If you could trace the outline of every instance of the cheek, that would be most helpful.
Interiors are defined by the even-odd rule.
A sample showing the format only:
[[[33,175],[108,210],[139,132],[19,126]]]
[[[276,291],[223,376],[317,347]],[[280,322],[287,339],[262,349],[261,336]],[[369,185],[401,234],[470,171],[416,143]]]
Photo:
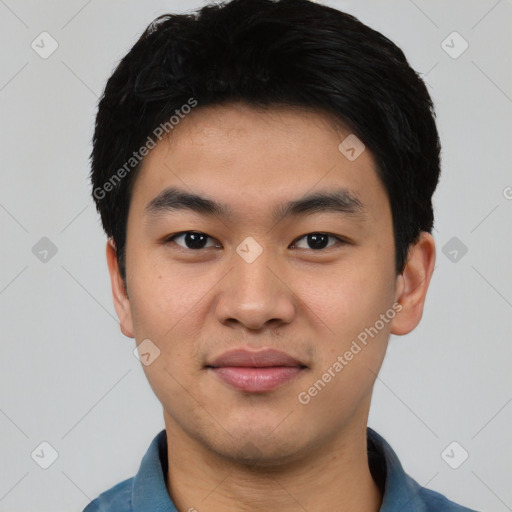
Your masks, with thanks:
[[[357,265],[350,265],[333,267],[324,275],[317,274],[308,279],[308,286],[303,286],[302,290],[296,288],[298,294],[302,294],[304,302],[317,318],[320,327],[331,341],[330,348],[332,352],[347,344],[366,328],[371,327],[392,304],[394,293],[392,273],[380,261],[380,269],[377,258],[361,259]]]
[[[194,312],[201,304],[201,298],[205,297],[212,286],[207,278],[199,279],[197,272],[193,273],[192,269],[175,265],[173,269],[164,259],[151,264],[150,258],[146,258],[146,262],[141,261],[132,275],[130,286],[132,293],[131,305],[135,331],[141,335],[164,341],[173,337],[174,333],[180,330],[181,326],[190,322],[189,318],[194,316]]]
[[[316,342],[318,359],[310,377],[301,390],[310,401],[305,410],[314,417],[321,418],[321,422],[324,426],[330,424],[333,428],[342,421],[356,413],[359,405],[370,394],[385,355],[391,322],[394,310],[386,317],[386,321],[381,320],[381,315],[386,313],[392,306],[390,289],[385,282],[378,281],[375,277],[370,282],[363,271],[348,278],[347,274],[331,276],[331,286],[320,289],[309,304],[321,319],[318,323],[324,335],[319,336]]]
[[[158,357],[149,365],[142,366],[152,390],[162,403],[182,402],[179,397],[183,397],[183,389],[190,388],[200,369],[198,349],[201,332],[197,316],[201,303],[200,298],[210,288],[202,282],[192,283],[178,272],[164,274],[160,272],[139,267],[137,275],[132,281],[133,297],[130,302],[136,339],[138,343],[149,338],[158,348]]]
[[[324,334],[317,339],[318,362],[307,385],[315,387],[313,394],[319,387],[318,397],[311,401],[311,410],[320,416],[325,415],[324,421],[334,421],[356,409],[357,405],[371,390],[385,355],[394,309],[381,321],[381,315],[386,314],[392,306],[393,297],[392,272],[376,257],[370,257],[350,267],[335,269],[323,283],[315,280],[316,286],[308,304],[321,320],[318,325]],[[336,414],[326,413],[327,409],[332,410],[325,404],[336,404]]]

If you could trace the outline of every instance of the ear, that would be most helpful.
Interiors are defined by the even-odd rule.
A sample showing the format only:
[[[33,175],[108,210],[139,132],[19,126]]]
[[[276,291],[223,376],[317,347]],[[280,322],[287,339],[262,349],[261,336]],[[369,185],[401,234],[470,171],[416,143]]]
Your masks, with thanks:
[[[403,335],[412,331],[419,323],[422,317],[424,305],[428,288],[435,264],[435,243],[432,235],[426,232],[421,232],[419,239],[415,244],[410,246],[408,256],[408,260],[402,273],[397,277],[396,290],[396,302],[400,304],[402,308],[394,318],[391,324],[391,333],[398,335]]]
[[[110,275],[111,284],[114,306],[120,322],[120,327],[123,334],[128,337],[134,338],[134,331],[130,303],[124,283],[121,275],[117,258],[117,253],[114,241],[110,237],[106,246],[106,254],[108,267]]]

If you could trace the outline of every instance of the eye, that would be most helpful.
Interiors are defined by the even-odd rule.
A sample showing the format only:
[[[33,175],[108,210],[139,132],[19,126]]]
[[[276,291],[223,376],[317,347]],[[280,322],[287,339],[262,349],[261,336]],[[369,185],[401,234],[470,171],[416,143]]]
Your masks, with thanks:
[[[177,245],[185,249],[194,250],[199,250],[214,247],[220,247],[220,245],[213,243],[214,239],[202,232],[190,231],[186,231],[171,236],[166,239],[165,243],[173,242]],[[343,244],[348,242],[337,236],[318,232],[316,233],[310,233],[299,238],[294,241],[291,246],[292,248],[297,247],[303,249],[308,249],[316,251],[331,247],[337,243]],[[301,247],[297,244],[303,240],[310,246]],[[329,239],[333,240],[333,243],[329,243]],[[208,240],[212,242],[208,245]]]
[[[297,246],[298,242],[304,239],[311,247],[298,247],[300,248],[316,250],[321,250],[336,244],[328,244],[328,240],[332,239],[342,244],[347,242],[339,237],[325,233],[310,233],[299,238],[294,242],[292,243],[292,247]]]
[[[182,247],[186,249],[198,250],[210,247],[219,247],[214,244],[209,246],[205,243],[208,239],[213,240],[213,239],[204,233],[192,231],[181,232],[170,237],[165,240],[166,243],[173,242]],[[177,240],[182,240],[182,243],[178,243]]]

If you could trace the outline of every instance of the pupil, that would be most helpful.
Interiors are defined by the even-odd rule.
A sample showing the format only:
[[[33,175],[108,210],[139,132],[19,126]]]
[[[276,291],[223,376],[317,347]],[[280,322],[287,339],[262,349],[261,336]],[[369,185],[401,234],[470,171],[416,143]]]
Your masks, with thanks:
[[[203,248],[206,239],[205,235],[198,233],[187,233],[185,238],[185,242],[188,247],[192,249],[199,249]]]
[[[327,244],[328,238],[326,235],[322,234],[310,234],[312,235],[308,235],[308,242],[310,246],[314,249],[320,249],[324,248]]]

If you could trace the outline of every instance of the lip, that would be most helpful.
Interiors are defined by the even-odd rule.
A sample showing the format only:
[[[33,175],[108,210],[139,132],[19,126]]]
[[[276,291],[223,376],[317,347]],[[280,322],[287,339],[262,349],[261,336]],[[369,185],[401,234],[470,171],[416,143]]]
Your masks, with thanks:
[[[222,354],[206,365],[207,369],[212,372],[225,382],[237,389],[246,392],[264,392],[269,391],[291,380],[307,368],[302,362],[284,352],[272,349],[261,350],[256,352],[243,349],[235,349]]]
[[[281,366],[290,367],[302,367],[307,366],[300,361],[284,352],[273,349],[265,349],[257,351],[250,351],[246,349],[234,349],[223,353],[217,357],[210,363],[207,364],[208,367],[244,367],[261,368]]]

